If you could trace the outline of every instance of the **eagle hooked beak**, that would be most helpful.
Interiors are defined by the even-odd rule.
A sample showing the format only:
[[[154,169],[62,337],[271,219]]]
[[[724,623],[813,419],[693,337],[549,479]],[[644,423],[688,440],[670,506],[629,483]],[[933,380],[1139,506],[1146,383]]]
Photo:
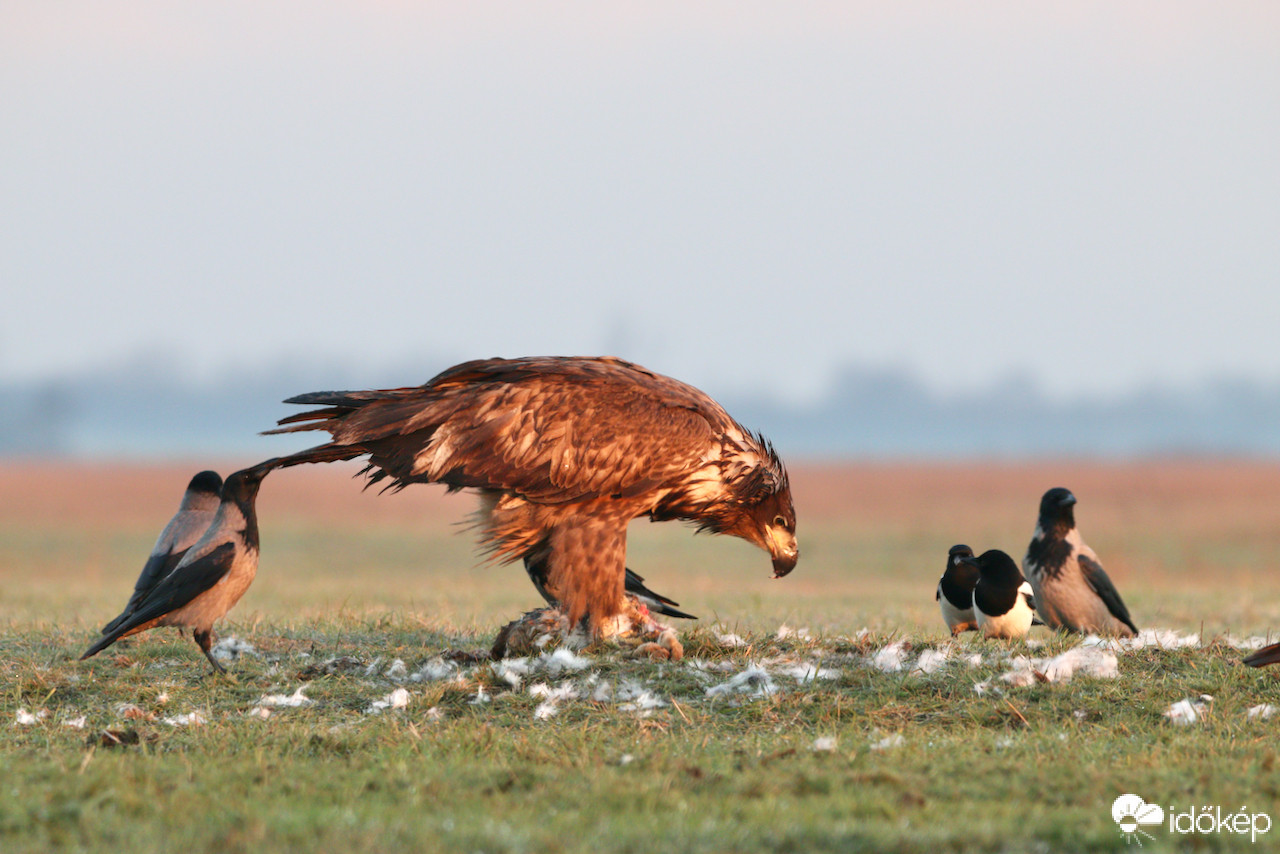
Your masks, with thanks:
[[[768,549],[772,557],[773,573],[773,578],[780,578],[790,573],[797,564],[799,556],[799,548],[794,534],[782,528],[774,526],[767,529]]]

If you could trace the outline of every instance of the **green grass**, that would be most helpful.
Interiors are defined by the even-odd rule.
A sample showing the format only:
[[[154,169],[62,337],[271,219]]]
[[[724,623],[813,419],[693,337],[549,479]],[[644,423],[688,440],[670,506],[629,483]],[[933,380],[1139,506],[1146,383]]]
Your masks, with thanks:
[[[957,536],[922,519],[908,524],[830,523],[803,530],[805,558],[792,578],[768,581],[768,559],[736,540],[693,536],[677,525],[635,527],[630,564],[704,620],[683,630],[687,660],[657,665],[602,647],[583,672],[532,675],[514,689],[488,666],[462,666],[456,679],[400,683],[386,675],[396,658],[412,673],[445,650],[487,649],[500,623],[539,603],[518,567],[477,567],[469,539],[438,526],[365,528],[267,522],[259,580],[220,631],[252,642],[259,652],[229,664],[234,678],[212,677],[194,644],[165,629],[117,645],[87,663],[75,659],[124,599],[154,530],[0,525],[0,566],[6,567],[0,618],[0,851],[676,851],[1120,851],[1127,847],[1109,813],[1113,798],[1129,791],[1161,805],[1248,807],[1280,817],[1276,738],[1280,720],[1249,721],[1249,706],[1280,702],[1280,684],[1271,673],[1238,666],[1239,652],[1213,636],[1259,634],[1280,623],[1277,545],[1268,530],[1251,539],[1233,531],[1186,542],[1174,530],[1090,537],[1102,555],[1117,555],[1117,579],[1140,625],[1207,633],[1204,648],[1123,651],[1117,677],[1015,687],[999,682],[1009,655],[1060,653],[1078,641],[1039,633],[1040,649],[964,638],[957,648],[984,655],[980,667],[953,662],[932,675],[880,672],[867,658],[892,640],[910,640],[910,658],[948,644],[931,595],[943,554]],[[775,674],[776,694],[756,698],[709,698],[706,690],[762,660]],[[590,698],[601,682],[643,685],[666,702],[645,714]],[[1252,848],[1229,835],[1179,836],[1157,827],[1144,850]],[[1162,716],[1171,703],[1202,693],[1215,697],[1206,720],[1179,728]],[[529,685],[574,685],[580,696],[541,721]],[[276,709],[266,721],[248,714],[264,694],[290,694],[304,684],[312,706]],[[804,682],[776,673],[784,660],[828,667],[836,677]],[[402,684],[411,693],[408,708],[368,714],[370,704]],[[162,719],[197,711],[207,720],[200,726],[173,727]],[[315,666],[340,655],[361,666],[329,673]],[[729,649],[716,638],[730,630],[746,636],[750,646]],[[776,637],[783,624],[811,629],[809,639]],[[33,725],[16,726],[18,709],[48,714]],[[979,695],[973,686],[990,679],[1003,690]],[[1026,536],[1018,516],[1005,539]],[[1203,569],[1213,553],[1226,556],[1211,573]],[[122,704],[139,706],[142,717],[123,717]],[[814,750],[817,739],[834,739],[834,750]],[[472,703],[482,685],[492,701]],[[872,749],[895,735],[900,746]]]

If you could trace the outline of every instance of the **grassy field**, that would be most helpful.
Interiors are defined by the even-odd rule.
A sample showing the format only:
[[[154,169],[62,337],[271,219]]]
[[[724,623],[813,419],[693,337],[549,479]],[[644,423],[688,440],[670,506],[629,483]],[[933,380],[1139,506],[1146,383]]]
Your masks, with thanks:
[[[656,665],[610,648],[494,666],[447,654],[485,649],[502,623],[540,602],[519,568],[478,566],[468,533],[455,531],[474,500],[423,488],[392,496],[364,495],[340,465],[274,473],[261,491],[261,574],[221,631],[254,647],[228,664],[235,678],[212,677],[194,644],[165,629],[122,643],[87,663],[74,660],[124,601],[147,552],[196,466],[158,468],[9,465],[0,470],[0,788],[0,851],[508,851],[1133,850],[1110,815],[1114,798],[1132,792],[1172,812],[1207,806],[1280,816],[1276,737],[1280,719],[1250,719],[1248,709],[1280,700],[1276,676],[1238,666],[1240,641],[1280,625],[1280,466],[1168,462],[1137,465],[795,466],[793,473],[803,557],[792,577],[770,581],[767,557],[736,540],[695,536],[677,524],[633,526],[629,564],[703,620],[683,628],[686,660]],[[932,597],[947,547],[956,542],[1022,554],[1041,492],[1061,484],[1081,498],[1076,517],[1142,626],[1201,636],[1200,644],[1114,651],[1118,676],[1062,678],[1047,661],[1081,642],[1036,631],[1032,645],[948,639]],[[1167,823],[1141,838],[1145,850],[1254,848],[1248,834],[1170,832]],[[1163,714],[1174,702],[1207,694],[1199,720],[1180,727]],[[1055,681],[1007,682],[1024,655]],[[302,689],[305,705],[274,705]],[[1255,843],[1273,846],[1280,828]]]

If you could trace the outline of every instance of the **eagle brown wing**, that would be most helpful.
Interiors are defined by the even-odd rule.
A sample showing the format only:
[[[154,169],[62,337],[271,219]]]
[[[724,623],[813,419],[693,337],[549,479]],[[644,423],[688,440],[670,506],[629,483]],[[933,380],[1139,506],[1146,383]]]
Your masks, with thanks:
[[[421,387],[373,392],[324,392],[293,398],[288,402],[325,404],[328,408],[291,417],[280,423],[306,422],[285,430],[326,429],[334,436],[332,446],[361,447],[369,452],[375,480],[387,475],[397,487],[413,482],[443,482],[454,488],[469,487],[509,491],[538,503],[560,503],[601,496],[635,496],[702,467],[722,434],[736,425],[721,408],[697,389],[617,359],[531,359],[473,361],[451,368]]]

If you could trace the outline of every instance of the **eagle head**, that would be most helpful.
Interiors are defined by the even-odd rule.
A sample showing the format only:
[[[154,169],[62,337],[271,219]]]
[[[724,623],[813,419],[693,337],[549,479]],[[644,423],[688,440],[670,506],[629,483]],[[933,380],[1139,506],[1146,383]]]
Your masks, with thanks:
[[[795,533],[796,519],[788,477],[784,466],[770,443],[759,436],[748,435],[748,446],[727,460],[722,471],[725,499],[703,519],[702,528],[739,537],[769,552],[772,559],[774,577],[783,577],[793,570],[799,558],[799,549]]]

